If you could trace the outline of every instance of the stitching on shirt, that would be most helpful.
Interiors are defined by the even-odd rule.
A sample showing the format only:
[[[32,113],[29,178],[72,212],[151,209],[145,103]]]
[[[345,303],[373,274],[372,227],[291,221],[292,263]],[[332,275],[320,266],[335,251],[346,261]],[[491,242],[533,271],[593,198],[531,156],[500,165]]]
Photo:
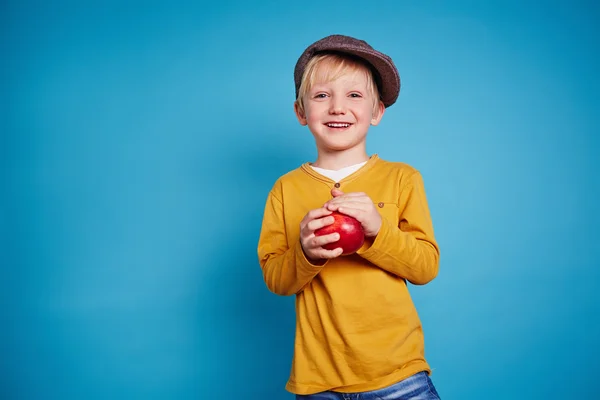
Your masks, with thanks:
[[[275,194],[273,190],[272,192],[271,190],[270,195],[277,200],[280,204],[281,205],[283,205],[282,199],[281,201]]]
[[[407,177],[406,182],[400,189],[399,197],[400,197],[403,191],[408,189],[409,187],[413,185],[411,180],[413,177],[414,176],[419,174],[419,171],[416,171],[412,173]],[[400,207],[399,199],[398,199],[398,201],[396,204],[399,209]]]

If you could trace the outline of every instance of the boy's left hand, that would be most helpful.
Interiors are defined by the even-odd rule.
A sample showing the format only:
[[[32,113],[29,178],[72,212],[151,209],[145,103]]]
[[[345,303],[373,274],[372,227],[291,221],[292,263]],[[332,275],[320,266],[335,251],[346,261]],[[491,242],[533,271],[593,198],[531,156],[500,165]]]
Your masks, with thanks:
[[[335,187],[331,192],[333,198],[324,204],[324,207],[331,211],[337,211],[355,218],[361,223],[365,232],[365,236],[369,237],[373,237],[377,235],[380,229],[382,223],[382,219],[373,202],[365,193],[357,192],[345,193]]]

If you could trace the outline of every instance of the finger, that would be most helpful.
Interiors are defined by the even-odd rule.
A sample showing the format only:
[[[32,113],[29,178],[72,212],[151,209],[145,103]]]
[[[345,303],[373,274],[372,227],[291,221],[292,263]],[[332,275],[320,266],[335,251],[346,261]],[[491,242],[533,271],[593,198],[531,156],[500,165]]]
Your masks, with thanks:
[[[345,197],[368,197],[366,193],[362,192],[349,192],[342,195]],[[338,195],[337,197],[339,197]]]
[[[339,189],[334,187],[331,191],[331,195],[334,197],[338,197],[339,196],[344,195],[344,192]]]
[[[371,199],[367,196],[363,194],[353,193],[349,193],[338,197],[333,198],[327,201],[325,204],[333,203],[337,202],[350,200],[354,201],[358,201],[366,203],[373,203]]]
[[[331,203],[327,205],[327,209],[331,211],[339,211],[340,208],[351,208],[358,209],[364,211],[366,211],[368,206],[367,203],[360,202],[356,201],[347,201],[343,202],[339,202]]]
[[[305,222],[309,222],[315,219],[321,218],[325,216],[330,215],[331,213],[327,208],[323,207],[316,209],[314,209],[308,212],[303,220]]]
[[[325,216],[308,222],[307,227],[311,232],[312,232],[325,226],[330,225],[334,223],[334,218],[330,216]]]
[[[372,207],[372,202],[368,201],[364,201],[360,199],[344,199],[346,200],[333,201],[329,202],[324,205],[324,209],[325,208],[331,211],[335,211],[336,209],[345,205],[347,206],[356,207],[366,210]]]
[[[337,249],[331,250],[322,249],[317,252],[319,257],[325,259],[330,259],[338,257],[343,253],[343,249],[341,248],[335,248]]]
[[[313,236],[308,242],[308,247],[314,249],[319,248],[330,243],[337,242],[340,238],[340,237],[339,233],[335,232],[330,234],[319,236]]]
[[[337,211],[343,214],[347,215],[356,219],[360,221],[361,218],[364,213],[364,210],[356,208],[341,207],[337,209]]]

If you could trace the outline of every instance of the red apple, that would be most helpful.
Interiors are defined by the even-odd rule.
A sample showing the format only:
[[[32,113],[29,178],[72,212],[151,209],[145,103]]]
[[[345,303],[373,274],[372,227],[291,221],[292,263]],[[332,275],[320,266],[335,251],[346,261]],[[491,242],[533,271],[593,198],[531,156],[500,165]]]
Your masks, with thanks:
[[[323,248],[331,250],[341,247],[343,251],[342,255],[346,255],[354,253],[364,244],[364,232],[362,226],[358,220],[350,216],[334,211],[331,215],[334,219],[334,223],[321,228],[315,231],[315,236],[321,236],[337,232],[341,236],[338,241],[324,245]]]

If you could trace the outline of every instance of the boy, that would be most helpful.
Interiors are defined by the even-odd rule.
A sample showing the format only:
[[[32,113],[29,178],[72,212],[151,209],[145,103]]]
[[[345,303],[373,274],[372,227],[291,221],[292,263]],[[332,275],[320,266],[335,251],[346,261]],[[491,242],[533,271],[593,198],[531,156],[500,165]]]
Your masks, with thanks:
[[[296,394],[296,399],[440,399],[429,377],[431,370],[424,357],[424,338],[421,324],[407,289],[407,281],[420,286],[434,279],[438,271],[439,249],[435,240],[422,179],[419,172],[406,164],[389,162],[366,153],[366,137],[369,126],[378,124],[387,108],[396,101],[400,88],[399,75],[392,60],[363,41],[348,36],[332,35],[318,41],[307,48],[297,62],[294,73],[296,88],[295,112],[300,124],[308,127],[315,139],[318,157],[314,163],[306,163],[279,178],[268,195],[258,246],[258,256],[268,290],[280,295],[296,295],[296,331],[293,362],[286,390]],[[332,223],[334,210],[358,219],[365,232],[365,244],[354,254],[342,256],[342,249],[326,250],[321,246],[338,240],[338,233],[316,237],[315,230]]]

